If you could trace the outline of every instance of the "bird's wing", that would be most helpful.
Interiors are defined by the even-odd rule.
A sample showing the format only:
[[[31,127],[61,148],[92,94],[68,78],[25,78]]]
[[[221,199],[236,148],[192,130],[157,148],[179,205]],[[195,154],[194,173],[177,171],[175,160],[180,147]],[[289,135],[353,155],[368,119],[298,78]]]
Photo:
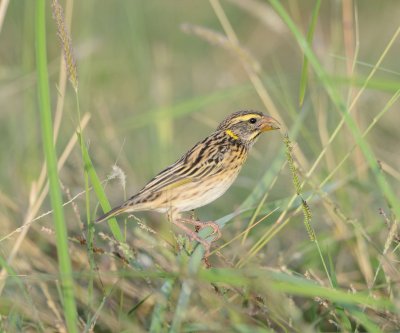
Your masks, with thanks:
[[[226,166],[223,161],[228,151],[228,146],[214,145],[216,144],[210,145],[210,140],[216,140],[208,137],[196,145],[186,154],[176,162],[162,171],[151,180],[137,195],[143,194],[146,192],[156,192],[174,189],[192,182],[199,182],[203,179],[211,176],[219,172]]]

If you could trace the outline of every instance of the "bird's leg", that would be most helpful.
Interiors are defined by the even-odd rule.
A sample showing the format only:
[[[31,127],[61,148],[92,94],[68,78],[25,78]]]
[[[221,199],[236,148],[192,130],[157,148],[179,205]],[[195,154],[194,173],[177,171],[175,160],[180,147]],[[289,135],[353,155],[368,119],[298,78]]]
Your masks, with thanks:
[[[197,220],[198,221],[199,220],[197,216],[196,215],[195,210],[194,209],[190,211],[190,218],[193,220]]]
[[[173,219],[179,217],[179,215],[172,210],[169,210],[167,213],[167,217],[169,222],[173,222],[175,220]]]
[[[211,244],[199,236],[197,233],[190,229],[183,223],[182,219],[176,219],[171,222],[181,229],[189,236],[191,240],[194,240],[200,243],[204,247],[205,251],[204,258],[208,257],[210,254],[210,250]]]
[[[190,216],[191,220],[195,221],[199,221],[198,217],[195,215],[195,211],[194,209],[190,211],[191,215]],[[197,224],[195,227],[195,232],[198,233],[201,229]]]
[[[203,222],[196,220],[184,218],[181,218],[178,220],[184,223],[190,224],[195,226],[195,231],[197,232],[203,229],[204,228],[208,227],[212,228],[213,231],[211,235],[216,235],[214,239],[213,238],[213,242],[217,241],[222,236],[221,233],[219,226],[215,222],[211,221]]]

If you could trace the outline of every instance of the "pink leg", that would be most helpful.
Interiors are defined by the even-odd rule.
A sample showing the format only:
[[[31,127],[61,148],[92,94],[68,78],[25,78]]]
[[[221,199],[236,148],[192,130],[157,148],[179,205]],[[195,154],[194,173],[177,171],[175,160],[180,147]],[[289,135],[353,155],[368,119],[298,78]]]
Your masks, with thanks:
[[[181,222],[193,225],[196,227],[196,231],[199,231],[203,229],[204,228],[209,227],[213,229],[212,235],[216,235],[212,242],[214,242],[218,240],[222,236],[218,224],[215,224],[217,223],[211,221],[205,222],[197,221],[197,220],[181,218],[181,219],[178,220],[181,221]]]
[[[211,244],[199,236],[197,233],[190,229],[182,223],[180,221],[182,220],[173,220],[172,222],[186,233],[190,238],[191,239],[196,241],[200,243],[204,247],[205,251],[204,257],[207,258],[210,254],[210,250]]]

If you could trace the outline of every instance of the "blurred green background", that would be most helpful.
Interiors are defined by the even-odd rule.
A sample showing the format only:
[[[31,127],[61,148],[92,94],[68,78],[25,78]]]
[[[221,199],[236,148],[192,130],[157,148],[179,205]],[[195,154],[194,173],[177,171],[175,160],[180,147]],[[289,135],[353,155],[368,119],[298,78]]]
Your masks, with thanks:
[[[218,39],[211,41],[194,33],[185,33],[182,24],[194,25],[226,35],[209,1],[122,1],[86,0],[74,2],[71,25],[72,44],[78,70],[80,114],[90,113],[91,119],[84,131],[89,152],[101,180],[105,180],[116,163],[126,174],[126,193],[118,180],[107,181],[106,193],[113,206],[136,192],[153,176],[214,130],[225,116],[236,110],[255,109],[270,114],[251,81],[244,67],[250,64]],[[294,149],[301,179],[306,181],[302,192],[318,194],[310,204],[313,215],[312,223],[324,247],[328,248],[340,285],[368,290],[373,283],[379,256],[388,237],[388,229],[378,209],[385,210],[389,222],[395,220],[361,153],[356,149],[323,189],[318,186],[349,151],[355,142],[346,126],[342,127],[313,173],[306,179],[306,175],[342,119],[313,70],[309,68],[304,104],[300,105],[299,94],[304,55],[286,24],[266,1],[222,1],[222,7],[242,47],[260,67],[255,73],[271,97],[286,131],[293,137]],[[362,133],[400,87],[399,40],[387,47],[399,27],[400,1],[322,1],[311,47],[348,107],[362,87],[367,85],[351,111]],[[34,187],[44,160],[42,148],[36,88],[34,18],[35,1],[10,1],[0,33],[0,217],[2,223],[2,238],[22,225],[30,202],[37,194]],[[197,212],[202,220],[217,219],[235,211],[266,178],[267,202],[275,203],[284,211],[288,199],[295,194],[290,171],[285,165],[282,138],[275,131],[261,137],[235,184],[223,197]],[[312,269],[322,280],[324,273],[313,243],[309,241],[301,212],[292,216],[289,224],[269,242],[254,260],[254,264],[277,268],[288,267],[301,275]],[[396,101],[365,138],[396,195],[400,194],[399,105]],[[17,272],[34,273],[38,271],[55,274],[54,236],[46,236],[41,226],[52,227],[51,214],[33,224],[12,265]],[[61,49],[49,2],[47,10],[47,42],[52,104],[54,110],[58,95]],[[65,201],[84,190],[83,170],[80,149],[76,146],[60,172]],[[76,95],[69,84],[64,97],[65,106],[56,148],[59,156],[78,125]],[[302,33],[307,36],[315,1],[281,1]],[[65,207],[70,236],[83,234],[77,215],[85,219],[85,198],[82,194],[75,200],[76,208],[71,205]],[[254,232],[246,243],[235,242],[225,249],[224,255],[234,262],[258,239]],[[234,219],[223,232],[226,242],[246,228],[248,217]],[[17,234],[0,241],[2,256],[7,259]],[[386,272],[378,279],[385,289],[389,281],[399,277],[397,267],[393,276]],[[44,257],[52,263],[48,272],[31,258]],[[154,214],[138,214],[149,221],[165,221],[165,217]],[[256,228],[261,233],[275,222],[276,215]],[[50,201],[46,199],[37,216],[51,209]],[[367,77],[378,63],[377,72],[367,82]],[[281,161],[273,171],[271,165],[280,155]],[[262,196],[252,196],[253,209]],[[92,212],[98,199],[91,194]],[[163,224],[167,238],[171,226]],[[395,250],[390,260],[399,259]],[[159,223],[151,223],[154,228],[161,228]],[[386,50],[383,62],[377,63]],[[277,183],[268,188],[275,177]],[[304,322],[313,321],[305,315]]]

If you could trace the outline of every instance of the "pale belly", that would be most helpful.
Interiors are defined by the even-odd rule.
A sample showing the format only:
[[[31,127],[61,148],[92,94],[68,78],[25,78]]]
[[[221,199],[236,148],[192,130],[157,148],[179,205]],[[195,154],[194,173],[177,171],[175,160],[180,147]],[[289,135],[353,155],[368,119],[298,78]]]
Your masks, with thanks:
[[[174,189],[173,193],[165,193],[164,199],[166,203],[156,210],[163,213],[172,210],[179,212],[189,211],[206,205],[217,199],[225,193],[235,180],[239,170],[235,170],[231,176],[217,182],[213,179],[209,179],[201,184],[195,183],[186,184],[178,189]]]

